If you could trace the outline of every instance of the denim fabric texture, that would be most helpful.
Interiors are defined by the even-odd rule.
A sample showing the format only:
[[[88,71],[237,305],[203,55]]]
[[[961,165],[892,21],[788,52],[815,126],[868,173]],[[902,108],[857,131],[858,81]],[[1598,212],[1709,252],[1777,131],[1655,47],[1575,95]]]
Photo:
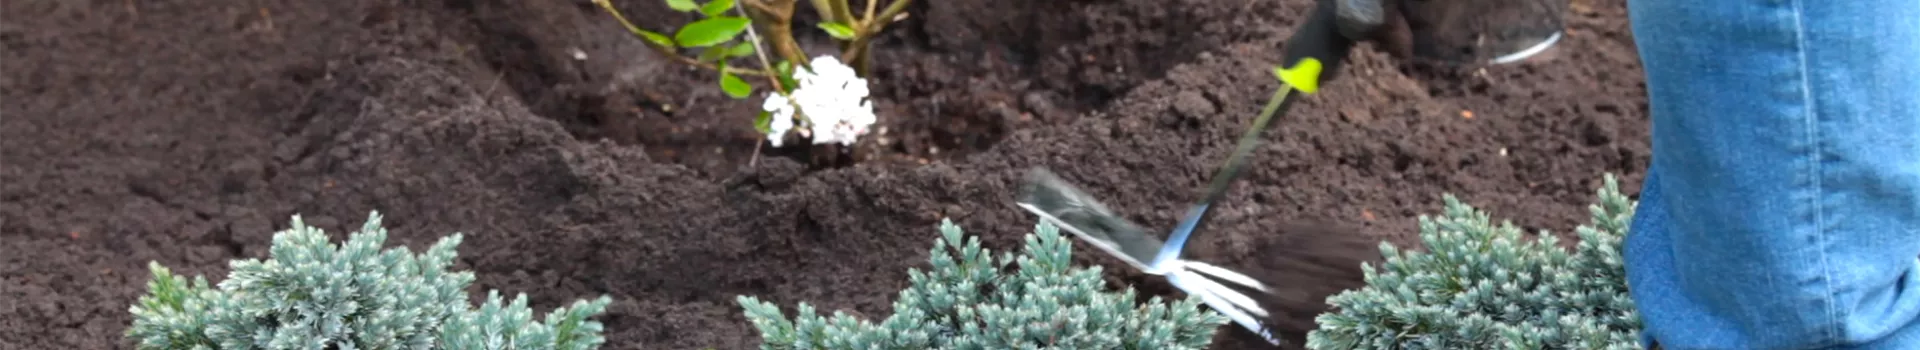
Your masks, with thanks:
[[[1652,120],[1652,160],[1624,252],[1629,285],[1644,321],[1646,339],[1667,349],[1920,349],[1920,117],[1920,0],[1830,1],[1809,0],[1629,0],[1633,34],[1645,68]]]

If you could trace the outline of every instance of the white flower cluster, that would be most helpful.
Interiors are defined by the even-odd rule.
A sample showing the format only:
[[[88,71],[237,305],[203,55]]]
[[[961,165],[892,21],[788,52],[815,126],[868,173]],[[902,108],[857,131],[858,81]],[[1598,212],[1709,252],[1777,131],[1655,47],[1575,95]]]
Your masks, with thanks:
[[[868,127],[877,120],[867,96],[869,92],[866,79],[858,77],[853,69],[831,56],[822,55],[811,60],[812,69],[798,68],[792,73],[799,86],[793,89],[790,96],[770,92],[762,108],[772,114],[768,137],[774,147],[780,147],[785,133],[794,127],[795,114],[804,115],[810,129],[803,129],[798,132],[803,136],[810,136],[814,144],[839,143],[850,146],[858,137],[868,133]]]

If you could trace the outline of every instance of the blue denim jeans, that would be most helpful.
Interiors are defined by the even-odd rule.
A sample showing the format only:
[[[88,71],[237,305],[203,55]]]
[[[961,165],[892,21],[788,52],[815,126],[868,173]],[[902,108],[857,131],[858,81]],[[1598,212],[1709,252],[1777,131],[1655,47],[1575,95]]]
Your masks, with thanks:
[[[1629,283],[1643,319],[1647,338],[1668,349],[1920,349],[1920,140],[1920,0],[1629,0],[1632,29],[1646,72],[1652,122],[1652,161],[1624,252]]]

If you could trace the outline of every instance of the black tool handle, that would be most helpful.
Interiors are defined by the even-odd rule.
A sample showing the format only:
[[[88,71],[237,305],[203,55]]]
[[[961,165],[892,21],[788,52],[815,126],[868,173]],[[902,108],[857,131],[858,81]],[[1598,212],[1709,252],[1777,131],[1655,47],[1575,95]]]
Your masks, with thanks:
[[[1307,19],[1293,34],[1285,44],[1284,53],[1280,70],[1281,79],[1297,90],[1308,93],[1315,93],[1322,82],[1332,81],[1335,77],[1357,41],[1340,34],[1337,26],[1334,0],[1319,0]],[[1311,64],[1303,64],[1311,58],[1315,63]]]

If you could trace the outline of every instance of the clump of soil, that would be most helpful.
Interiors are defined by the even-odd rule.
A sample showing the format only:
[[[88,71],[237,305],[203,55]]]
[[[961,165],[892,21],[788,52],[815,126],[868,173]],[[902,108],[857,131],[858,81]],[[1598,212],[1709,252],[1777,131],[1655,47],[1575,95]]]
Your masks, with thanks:
[[[797,148],[763,149],[756,162],[751,118],[759,102],[730,100],[713,83],[713,75],[659,58],[589,2],[343,0],[224,4],[7,2],[0,33],[7,69],[0,73],[0,165],[0,315],[0,348],[125,348],[126,307],[145,289],[147,261],[156,261],[185,274],[224,275],[228,259],[264,257],[271,234],[296,214],[337,234],[358,227],[370,210],[384,213],[393,242],[418,249],[451,232],[467,233],[458,267],[478,273],[476,288],[526,293],[539,311],[602,293],[616,298],[605,318],[610,349],[752,348],[758,338],[733,300],[744,293],[789,306],[802,301],[875,319],[885,316],[910,267],[921,267],[940,218],[950,218],[997,250],[1013,250],[1036,220],[1010,204],[1022,169],[1048,166],[1142,224],[1164,231],[1190,202],[1275,85],[1266,71],[1307,1],[919,1],[878,45],[872,79],[885,133],[871,137],[846,159],[823,167]],[[1355,286],[1359,261],[1378,257],[1369,249],[1306,249],[1413,240],[1415,215],[1439,210],[1441,193],[1451,193],[1529,228],[1566,232],[1582,221],[1601,172],[1621,173],[1625,188],[1636,188],[1647,154],[1643,90],[1620,0],[1578,4],[1556,60],[1471,71],[1452,81],[1419,81],[1375,52],[1361,49],[1340,79],[1277,121],[1246,177],[1191,247],[1202,260],[1258,274],[1287,289],[1282,323],[1306,326],[1326,293]],[[1080,250],[1079,263],[1106,265],[1112,285],[1178,298],[1183,294],[1091,250]],[[620,1],[624,13],[662,30],[691,20],[655,1]],[[1248,333],[1226,326],[1216,348],[1253,348]],[[1289,229],[1302,220],[1338,224],[1335,232]],[[1330,253],[1309,260],[1301,249]]]

